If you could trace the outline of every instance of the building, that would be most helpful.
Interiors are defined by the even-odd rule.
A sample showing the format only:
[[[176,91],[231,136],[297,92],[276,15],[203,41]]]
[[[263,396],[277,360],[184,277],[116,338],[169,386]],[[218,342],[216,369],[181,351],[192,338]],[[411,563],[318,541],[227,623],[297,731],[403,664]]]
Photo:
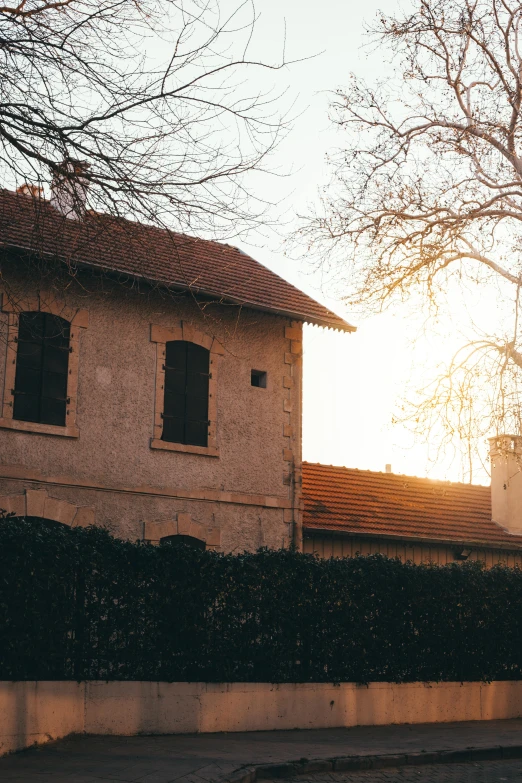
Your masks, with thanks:
[[[37,195],[1,191],[0,196],[1,285],[0,344],[0,389],[3,397],[0,424],[0,508],[18,515],[42,518],[74,526],[96,523],[125,538],[155,541],[178,535],[196,544],[228,552],[301,544],[301,384],[302,324],[306,322],[349,332],[355,328],[238,249],[87,211],[79,216],[66,216],[59,200],[46,201]]]
[[[492,487],[441,481],[316,464],[303,463],[303,494],[304,512],[303,529],[304,551],[324,557],[341,557],[379,553],[419,563],[428,562],[443,564],[468,560],[482,560],[488,568],[498,563],[522,566],[522,438],[509,437],[491,440],[492,468]]]
[[[302,324],[306,322],[351,333],[352,326],[236,248],[90,212],[71,214],[66,197],[48,201],[29,189],[19,193],[0,191],[1,306],[0,311],[0,508],[15,515],[41,518],[73,526],[99,524],[120,537],[158,542],[174,538],[226,552],[295,546],[323,557],[381,553],[407,560],[443,563],[478,558],[490,566],[498,562],[522,564],[522,438],[506,437],[492,440],[492,484],[491,488],[305,463],[301,459]]]

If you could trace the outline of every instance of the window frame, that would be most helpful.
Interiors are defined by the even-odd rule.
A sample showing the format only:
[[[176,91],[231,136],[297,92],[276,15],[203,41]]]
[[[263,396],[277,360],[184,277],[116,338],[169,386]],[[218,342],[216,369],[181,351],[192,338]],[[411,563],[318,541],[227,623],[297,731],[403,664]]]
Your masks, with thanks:
[[[213,457],[219,457],[219,451],[217,443],[217,382],[219,357],[224,355],[224,349],[218,340],[196,329],[185,321],[178,326],[168,328],[151,324],[150,341],[156,344],[155,402],[154,409],[153,436],[150,441],[150,448],[154,449],[194,454]],[[207,446],[198,446],[167,441],[162,440],[163,425],[164,395],[166,343],[172,341],[182,341],[194,343],[208,350],[210,363],[208,414],[209,425]]]
[[[2,408],[0,420],[0,428],[46,435],[57,435],[63,437],[78,438],[80,433],[77,424],[77,403],[79,360],[80,331],[88,327],[88,311],[72,308],[55,299],[46,298],[41,295],[12,304],[4,295],[2,299],[2,311],[8,315],[8,328]],[[24,421],[13,418],[14,406],[14,394],[17,360],[19,317],[21,312],[43,312],[61,317],[70,324],[69,353],[67,384],[66,422],[63,426]]]

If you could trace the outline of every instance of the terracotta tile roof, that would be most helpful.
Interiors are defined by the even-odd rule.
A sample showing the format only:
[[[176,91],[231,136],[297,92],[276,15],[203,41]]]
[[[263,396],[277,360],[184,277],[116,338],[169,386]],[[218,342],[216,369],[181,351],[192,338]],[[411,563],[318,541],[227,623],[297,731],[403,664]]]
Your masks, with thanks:
[[[418,539],[456,543],[481,544],[497,548],[522,549],[522,536],[511,535],[491,520],[490,488],[486,486],[463,484],[309,463],[304,462],[303,469],[304,525],[309,531],[324,530],[384,538]]]
[[[89,212],[82,221],[65,219],[46,201],[0,189],[0,245],[53,255],[68,262],[120,273],[179,289],[189,289],[194,293],[264,311],[276,313],[302,321],[344,331],[356,331],[354,327],[252,258],[233,246],[192,237],[99,213]]]

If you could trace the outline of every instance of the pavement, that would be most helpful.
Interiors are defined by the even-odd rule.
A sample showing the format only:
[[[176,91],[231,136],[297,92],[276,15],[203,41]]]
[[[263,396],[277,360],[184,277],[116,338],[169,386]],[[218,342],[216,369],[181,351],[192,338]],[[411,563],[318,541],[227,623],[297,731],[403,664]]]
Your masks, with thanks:
[[[508,781],[512,783],[520,783],[522,779],[522,760],[516,761],[487,761],[480,763],[429,765],[425,766],[409,766],[371,771],[347,773],[334,773],[310,776],[305,778],[300,777],[296,779],[295,783],[333,783],[331,778],[335,778],[335,783],[497,783],[501,781]]]
[[[115,783],[254,783],[258,780],[298,776],[302,780],[328,781],[333,780],[362,780],[370,772],[375,776],[366,780],[390,780],[391,769],[404,776],[396,780],[421,780],[423,774],[444,764],[451,766],[482,765],[512,762],[522,758],[522,720],[494,721],[327,729],[215,734],[121,737],[77,735],[0,758],[0,782],[5,783],[43,783]],[[522,780],[522,765],[517,761],[520,772],[518,778],[505,778]],[[418,774],[408,778],[404,774],[413,774],[413,766]]]

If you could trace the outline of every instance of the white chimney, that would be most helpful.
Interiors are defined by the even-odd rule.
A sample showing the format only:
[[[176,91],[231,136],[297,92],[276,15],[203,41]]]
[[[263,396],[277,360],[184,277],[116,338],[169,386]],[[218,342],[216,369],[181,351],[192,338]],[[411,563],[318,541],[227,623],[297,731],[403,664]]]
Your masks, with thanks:
[[[490,438],[491,482],[492,520],[510,533],[516,535],[522,535],[522,436],[503,435],[495,438]]]
[[[385,466],[385,471],[387,474],[391,474],[392,472],[392,465],[389,463],[388,462]]]
[[[51,185],[51,205],[67,218],[80,219],[84,217],[86,208],[86,202],[89,180],[85,175],[89,168],[88,163],[71,159],[63,162],[55,171]]]

